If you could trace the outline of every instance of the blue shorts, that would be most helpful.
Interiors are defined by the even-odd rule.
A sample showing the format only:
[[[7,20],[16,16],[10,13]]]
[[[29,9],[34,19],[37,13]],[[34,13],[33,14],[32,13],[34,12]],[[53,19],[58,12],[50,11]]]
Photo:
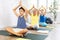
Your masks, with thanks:
[[[48,24],[44,22],[40,22],[39,25],[42,25],[40,26],[46,27],[47,25]]]

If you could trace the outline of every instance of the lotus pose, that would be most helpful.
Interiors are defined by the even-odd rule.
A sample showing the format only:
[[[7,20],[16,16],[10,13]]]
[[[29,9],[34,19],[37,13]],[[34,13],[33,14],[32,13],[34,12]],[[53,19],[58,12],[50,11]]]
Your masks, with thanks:
[[[46,14],[46,10],[42,5],[41,8],[39,10],[40,15],[39,20],[39,25],[45,27],[47,26],[47,23],[45,23],[46,19],[45,14]]]
[[[28,24],[30,24],[28,28],[34,28],[32,29],[40,27],[39,26],[39,15],[38,11],[34,6],[33,4],[33,6],[29,11],[28,9],[28,13],[30,16],[30,23]]]
[[[10,34],[13,34],[18,36],[22,36],[22,38],[25,33],[26,33],[28,30],[26,29],[26,18],[24,14],[26,13],[25,7],[22,6],[21,4],[21,1],[19,2],[18,6],[13,9],[13,11],[18,18],[17,28],[7,27],[5,28],[7,32],[8,31]],[[16,12],[17,8],[19,8],[19,13]],[[20,7],[20,8],[19,7]]]

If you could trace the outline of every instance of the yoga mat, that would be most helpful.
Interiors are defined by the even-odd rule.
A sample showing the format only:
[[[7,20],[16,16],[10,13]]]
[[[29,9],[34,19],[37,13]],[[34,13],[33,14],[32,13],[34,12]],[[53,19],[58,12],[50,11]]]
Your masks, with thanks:
[[[48,35],[41,35],[37,34],[39,35],[35,34],[28,34],[24,37],[23,38],[23,39],[27,39],[36,40],[46,40],[44,39],[48,37]],[[9,36],[8,32],[1,30],[0,33],[0,35],[11,37],[17,38],[21,38],[22,37],[13,36]],[[21,39],[17,39],[15,40],[19,40]]]
[[[18,40],[31,40],[31,39],[19,38],[15,39]]]

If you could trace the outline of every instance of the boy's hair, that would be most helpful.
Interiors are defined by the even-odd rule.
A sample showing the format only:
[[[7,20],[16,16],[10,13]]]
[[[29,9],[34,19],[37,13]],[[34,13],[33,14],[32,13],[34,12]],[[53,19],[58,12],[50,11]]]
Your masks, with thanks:
[[[25,9],[22,7],[20,7],[19,10],[22,9],[25,13]]]

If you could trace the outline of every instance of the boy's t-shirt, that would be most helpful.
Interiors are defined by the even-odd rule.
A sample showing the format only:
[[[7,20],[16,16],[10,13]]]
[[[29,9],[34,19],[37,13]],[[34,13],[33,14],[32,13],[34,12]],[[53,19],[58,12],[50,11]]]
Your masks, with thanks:
[[[33,26],[37,24],[39,20],[39,16],[37,15],[33,16],[33,14],[31,14],[31,25]]]
[[[20,28],[26,28],[26,22],[23,15],[22,17],[20,16],[19,15],[18,20],[17,27]]]
[[[45,16],[44,15],[40,15],[39,20],[39,22],[45,22]]]

